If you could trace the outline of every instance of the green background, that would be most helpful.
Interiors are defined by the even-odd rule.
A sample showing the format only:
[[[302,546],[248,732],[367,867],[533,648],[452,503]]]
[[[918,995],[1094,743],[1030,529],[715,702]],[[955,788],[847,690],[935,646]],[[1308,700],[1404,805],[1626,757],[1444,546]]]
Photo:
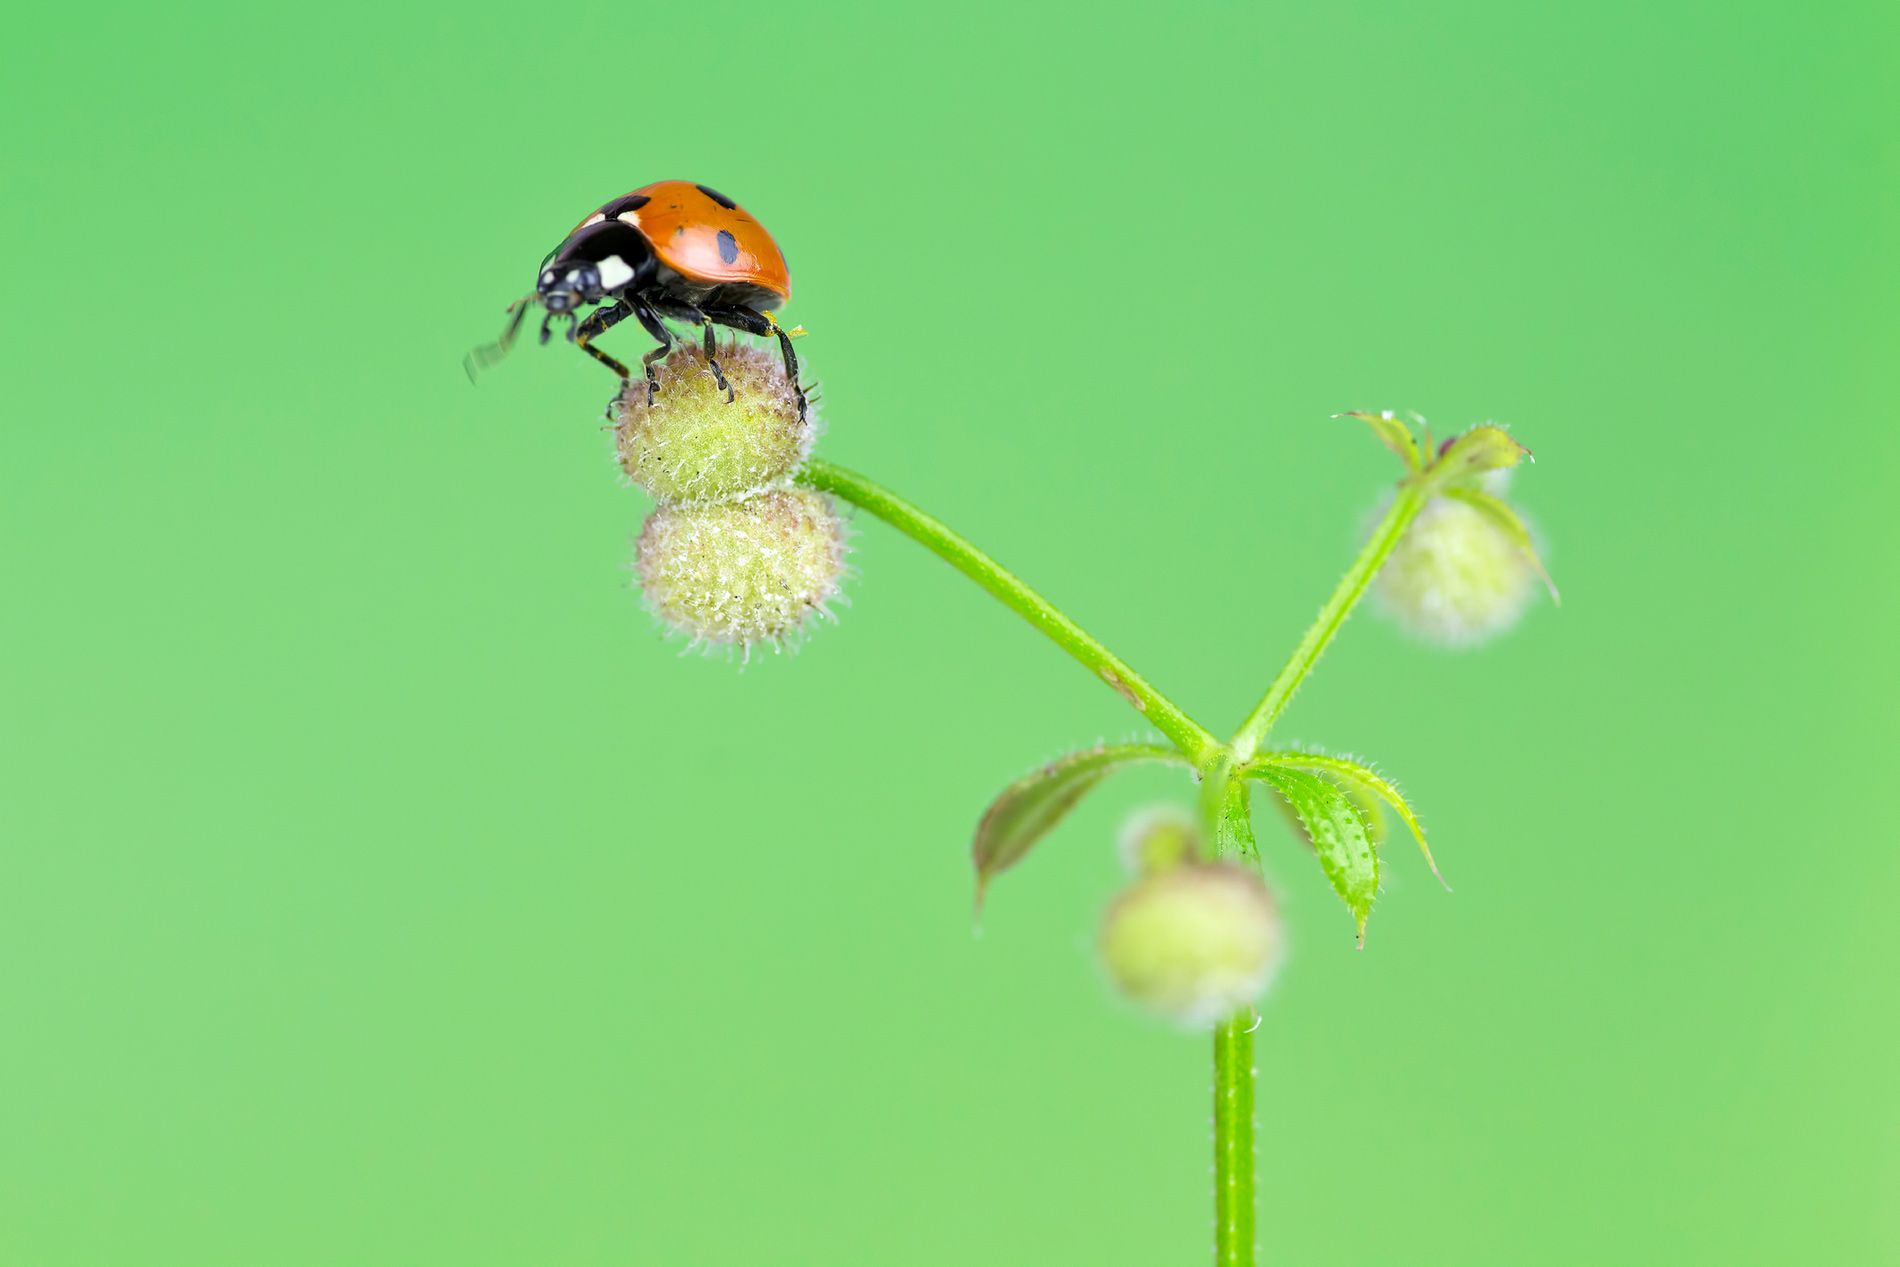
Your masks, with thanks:
[[[1280,733],[1373,756],[1413,794],[1457,893],[1399,847],[1365,952],[1303,849],[1262,821],[1295,945],[1259,1035],[1263,1244],[1281,1263],[1830,1263],[1900,1258],[1892,781],[1897,200],[1896,22],[1890,5],[853,6],[771,5],[39,9],[5,18],[0,639],[0,1263],[11,1264],[1153,1264],[1203,1261],[1209,1230],[1206,1044],[1135,1016],[1104,987],[1090,949],[1122,813],[1185,785],[1145,770],[1109,788],[1002,884],[972,937],[967,832],[1001,783],[1064,749],[1142,732],[1119,700],[911,542],[860,518],[850,608],[794,658],[678,659],[629,588],[629,546],[648,504],[619,480],[597,418],[611,383],[572,349],[526,347],[473,390],[458,367],[562,233],[599,201],[656,178],[705,180],[742,200],[786,248],[829,431],[820,452],[889,483],[1013,565],[1211,726],[1235,725],[1333,584],[1394,467],[1340,408],[1416,407],[1442,428],[1502,419],[1538,454],[1515,485],[1566,596],[1481,653],[1435,652],[1362,614],[1297,700]]]

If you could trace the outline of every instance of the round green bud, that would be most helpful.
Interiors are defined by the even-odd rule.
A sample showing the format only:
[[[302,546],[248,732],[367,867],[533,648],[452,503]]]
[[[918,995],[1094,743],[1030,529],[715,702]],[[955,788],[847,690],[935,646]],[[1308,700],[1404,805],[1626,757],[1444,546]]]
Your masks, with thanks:
[[[636,569],[650,607],[667,625],[700,643],[749,647],[761,641],[778,645],[800,634],[814,615],[831,616],[826,604],[838,595],[845,568],[845,526],[827,497],[803,488],[772,490],[741,501],[695,506],[661,504],[649,517],[638,540]]]
[[[1537,580],[1534,561],[1510,536],[1481,511],[1461,501],[1437,497],[1414,520],[1378,575],[1376,593],[1382,607],[1407,630],[1427,640],[1448,646],[1466,646],[1480,643],[1512,626],[1525,609]]]
[[[1110,975],[1122,993],[1147,1010],[1187,1026],[1205,1026],[1224,1019],[1259,997],[1277,968],[1283,945],[1283,926],[1270,893],[1256,871],[1227,862],[1188,862],[1138,879],[1111,904],[1100,931],[1100,953]]]
[[[1199,827],[1192,815],[1178,805],[1163,803],[1136,812],[1125,821],[1118,838],[1118,852],[1129,873],[1139,876],[1156,873],[1198,857],[1201,852]]]
[[[782,483],[805,461],[815,438],[816,424],[810,413],[801,418],[798,398],[778,352],[736,343],[718,349],[716,358],[732,395],[720,388],[701,346],[681,342],[655,366],[658,383],[650,404],[645,377],[628,379],[610,407],[619,462],[633,482],[662,503],[703,504],[745,497]]]

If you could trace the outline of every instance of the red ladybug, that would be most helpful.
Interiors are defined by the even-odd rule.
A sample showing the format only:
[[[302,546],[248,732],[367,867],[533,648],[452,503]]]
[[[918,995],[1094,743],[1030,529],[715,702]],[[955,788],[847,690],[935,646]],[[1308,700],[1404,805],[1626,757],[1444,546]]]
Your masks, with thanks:
[[[764,314],[780,307],[790,296],[790,280],[784,258],[767,230],[729,198],[705,185],[662,180],[609,202],[587,217],[544,259],[534,293],[510,305],[511,320],[498,341],[469,355],[469,373],[497,361],[509,349],[531,304],[538,302],[545,310],[540,341],[547,342],[554,317],[569,317],[568,338],[626,380],[629,368],[593,345],[597,337],[628,317],[634,317],[660,345],[643,356],[650,402],[658,383],[653,364],[671,350],[674,340],[665,319],[702,326],[712,374],[731,399],[731,391],[714,356],[714,325],[779,339],[787,374],[804,411],[805,401],[790,335]],[[577,310],[588,304],[600,304],[583,318]]]

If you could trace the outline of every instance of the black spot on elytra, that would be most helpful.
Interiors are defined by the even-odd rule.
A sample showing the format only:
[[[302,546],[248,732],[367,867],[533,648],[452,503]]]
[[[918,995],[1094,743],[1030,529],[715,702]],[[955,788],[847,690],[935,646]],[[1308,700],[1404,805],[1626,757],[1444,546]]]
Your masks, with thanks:
[[[697,189],[722,207],[729,210],[735,209],[737,204],[721,193],[702,184],[696,185]]]
[[[736,262],[739,252],[735,237],[729,231],[720,230],[717,235],[717,246],[722,261],[729,266]]]
[[[603,208],[602,214],[609,219],[616,218],[626,212],[637,211],[646,206],[651,200],[649,196],[641,194],[633,194],[614,201]]]

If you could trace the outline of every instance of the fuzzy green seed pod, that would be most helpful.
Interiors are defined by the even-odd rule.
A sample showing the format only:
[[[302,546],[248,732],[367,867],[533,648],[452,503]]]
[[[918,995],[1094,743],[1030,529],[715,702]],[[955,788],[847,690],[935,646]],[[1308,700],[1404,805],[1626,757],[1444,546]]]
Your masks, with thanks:
[[[1418,515],[1384,565],[1375,589],[1381,606],[1406,629],[1424,639],[1448,646],[1473,646],[1511,627],[1523,613],[1538,578],[1534,558],[1495,522],[1472,505],[1438,497]]]
[[[1198,857],[1201,853],[1200,832],[1194,817],[1186,810],[1173,804],[1163,803],[1136,812],[1125,821],[1118,838],[1118,851],[1127,870],[1135,876],[1157,873]]]
[[[811,413],[801,418],[798,399],[777,351],[733,343],[717,349],[717,361],[732,391],[731,401],[718,386],[701,346],[682,343],[655,366],[659,384],[650,405],[644,377],[628,379],[611,405],[618,460],[632,481],[662,503],[702,504],[739,499],[781,484],[804,462],[816,436],[816,423]]]
[[[829,615],[826,604],[838,595],[845,568],[845,535],[842,521],[826,496],[802,488],[776,489],[741,501],[698,506],[660,505],[649,517],[638,540],[636,569],[649,605],[667,625],[699,643],[748,647],[761,642],[777,645],[797,638],[814,615]]]
[[[1278,965],[1283,945],[1283,926],[1270,893],[1256,871],[1234,864],[1189,862],[1139,878],[1114,901],[1104,917],[1099,944],[1103,962],[1120,991],[1147,1010],[1187,1026],[1201,1027],[1223,1019],[1260,996]]]

